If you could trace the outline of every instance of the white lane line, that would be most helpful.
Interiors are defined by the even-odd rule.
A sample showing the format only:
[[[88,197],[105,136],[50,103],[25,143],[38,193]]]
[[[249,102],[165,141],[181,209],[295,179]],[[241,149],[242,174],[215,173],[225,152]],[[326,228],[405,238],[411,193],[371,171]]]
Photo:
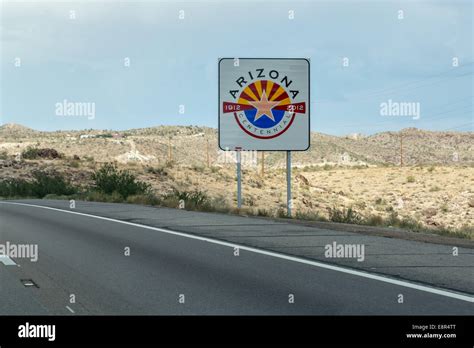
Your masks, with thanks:
[[[4,255],[0,255],[0,263],[2,263],[7,266],[17,265],[16,264],[10,257]]]
[[[356,270],[305,259],[299,257],[287,255],[247,246],[205,237],[155,227],[94,215],[55,208],[31,204],[11,202],[0,201],[0,203],[14,205],[27,206],[56,211],[94,218],[107,221],[119,223],[132,226],[184,237],[198,240],[248,251],[287,260],[322,268],[362,277],[413,289],[469,302],[474,303],[474,296],[469,295],[434,287],[419,284],[407,281],[395,279],[384,276]]]
[[[70,312],[74,314],[75,313],[73,309],[72,309],[68,306],[65,307],[70,311]]]

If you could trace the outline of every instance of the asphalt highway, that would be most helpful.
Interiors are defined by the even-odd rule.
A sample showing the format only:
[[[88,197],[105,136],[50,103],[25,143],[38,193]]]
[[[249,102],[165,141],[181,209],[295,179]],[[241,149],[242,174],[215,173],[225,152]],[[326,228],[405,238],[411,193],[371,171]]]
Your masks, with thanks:
[[[118,315],[122,314],[185,315],[206,314],[233,315],[370,315],[448,315],[455,314],[472,315],[474,311],[473,297],[469,294],[439,289],[429,291],[415,283],[383,281],[376,276],[347,272],[338,266],[333,269],[297,258],[280,256],[276,253],[254,250],[231,243],[189,235],[169,229],[149,228],[128,222],[41,207],[0,202],[0,244],[6,243],[38,245],[37,262],[25,257],[0,258],[0,315],[46,314],[69,315],[95,314]]]

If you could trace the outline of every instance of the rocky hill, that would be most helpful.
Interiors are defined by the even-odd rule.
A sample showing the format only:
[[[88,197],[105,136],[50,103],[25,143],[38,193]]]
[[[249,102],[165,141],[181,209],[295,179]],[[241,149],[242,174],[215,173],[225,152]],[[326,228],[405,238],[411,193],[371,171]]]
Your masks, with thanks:
[[[406,129],[399,132],[385,132],[369,136],[355,135],[340,137],[316,133],[311,134],[311,150],[293,153],[293,194],[294,210],[298,215],[334,220],[334,211],[346,211],[350,208],[372,224],[398,221],[405,226],[422,226],[457,235],[458,231],[474,240],[474,133],[434,132],[415,129]],[[173,192],[202,192],[216,201],[217,206],[236,206],[234,153],[217,150],[217,129],[192,126],[162,126],[124,131],[98,130],[39,132],[25,127],[8,124],[0,127],[0,170],[2,179],[31,179],[36,171],[57,172],[79,187],[88,188],[92,183],[92,173],[106,162],[116,161],[119,168],[130,170],[141,180],[151,185],[155,194],[161,195]],[[286,206],[285,156],[284,152],[265,152],[265,174],[260,171],[261,153],[243,154],[243,206],[257,214],[263,213],[278,216]],[[404,167],[400,167],[400,141],[402,142]]]
[[[217,130],[208,127],[188,126],[162,126],[128,130],[127,131],[95,130],[41,132],[16,124],[7,124],[0,127],[0,151],[5,151],[9,154],[19,153],[29,146],[37,146],[53,148],[69,156],[93,156],[96,161],[100,162],[116,160],[122,162],[132,161],[156,163],[166,162],[170,158],[179,164],[200,165],[207,164],[207,155],[212,164],[218,164],[220,160],[220,153],[217,147]],[[402,151],[404,165],[434,164],[452,165],[463,164],[474,164],[474,132],[437,132],[410,128],[397,132],[384,132],[369,136],[364,136],[359,134],[339,137],[315,132],[311,132],[311,149],[305,152],[296,152],[293,156],[293,164],[298,167],[340,164],[350,166],[362,165],[379,166],[400,164],[400,152]],[[268,152],[265,157],[267,166],[280,167],[285,165],[285,152]]]

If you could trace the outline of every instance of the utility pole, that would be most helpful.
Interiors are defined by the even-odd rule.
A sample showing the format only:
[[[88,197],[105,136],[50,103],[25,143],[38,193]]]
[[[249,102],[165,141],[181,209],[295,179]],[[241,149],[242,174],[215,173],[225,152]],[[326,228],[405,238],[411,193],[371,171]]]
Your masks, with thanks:
[[[400,132],[400,167],[403,167],[403,134],[404,133]]]
[[[263,179],[264,176],[264,151],[262,151],[261,166],[261,175]]]
[[[168,140],[168,161],[171,162],[172,160],[171,142],[171,137],[169,137]]]
[[[206,139],[206,150],[207,164],[208,169],[210,166],[209,148],[209,141],[210,140]]]

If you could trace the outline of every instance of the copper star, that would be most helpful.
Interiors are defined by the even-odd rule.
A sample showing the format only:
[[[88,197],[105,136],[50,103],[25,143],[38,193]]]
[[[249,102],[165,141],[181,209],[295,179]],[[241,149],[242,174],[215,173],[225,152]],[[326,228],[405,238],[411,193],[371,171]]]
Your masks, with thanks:
[[[264,90],[260,100],[261,101],[249,101],[249,105],[250,104],[257,109],[257,113],[256,113],[254,121],[256,121],[264,115],[268,117],[273,121],[275,121],[274,117],[271,111],[274,107],[278,105],[280,102],[273,102],[268,100],[265,92]]]

